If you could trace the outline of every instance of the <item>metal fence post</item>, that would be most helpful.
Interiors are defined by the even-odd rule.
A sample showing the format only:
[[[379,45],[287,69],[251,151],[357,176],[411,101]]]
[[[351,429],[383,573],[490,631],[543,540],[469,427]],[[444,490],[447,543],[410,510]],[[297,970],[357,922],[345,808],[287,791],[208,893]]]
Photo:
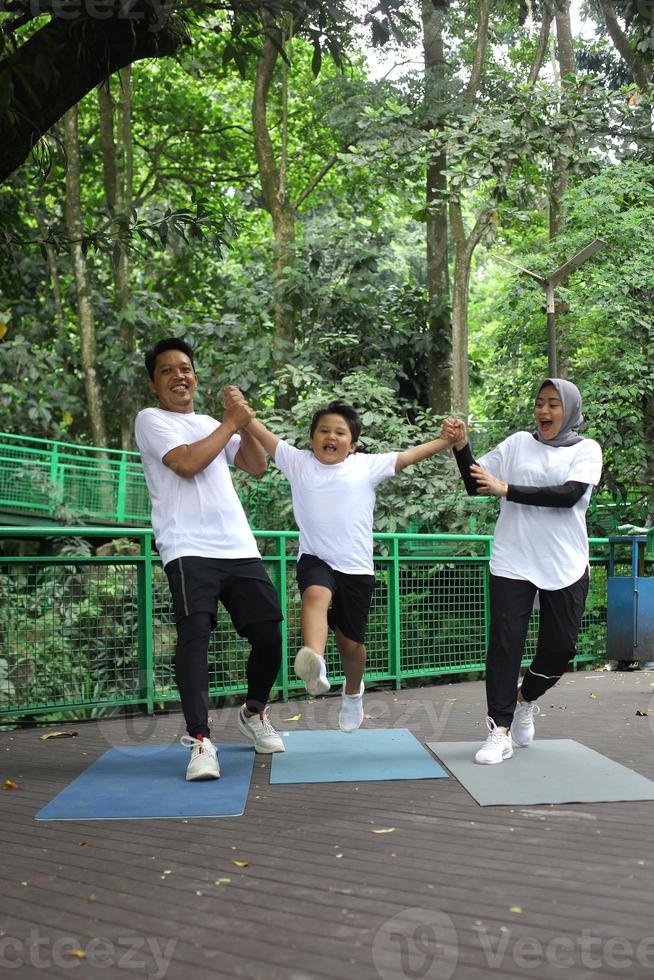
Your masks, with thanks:
[[[488,649],[490,634],[490,560],[492,545],[492,540],[487,540],[484,545],[485,558],[484,565],[484,611],[485,633],[485,654]]]
[[[389,669],[395,683],[395,690],[401,689],[401,665],[400,646],[401,642],[400,619],[399,537],[395,535],[391,543],[391,560],[389,572]]]
[[[288,700],[289,688],[289,660],[287,614],[288,609],[287,594],[287,575],[286,560],[287,556],[286,543],[286,535],[282,533],[278,539],[278,591],[283,618],[281,624],[282,646],[281,678],[282,684],[282,696],[284,701]]]
[[[141,535],[141,552],[138,569],[139,588],[138,593],[139,667],[139,696],[146,705],[147,714],[154,714],[154,672],[153,637],[152,569],[151,533],[146,532]]]

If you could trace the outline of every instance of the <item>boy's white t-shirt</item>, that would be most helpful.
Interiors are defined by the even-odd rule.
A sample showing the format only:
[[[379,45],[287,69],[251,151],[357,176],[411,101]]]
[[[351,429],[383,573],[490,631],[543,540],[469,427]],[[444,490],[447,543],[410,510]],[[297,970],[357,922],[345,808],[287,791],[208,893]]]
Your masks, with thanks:
[[[495,528],[490,567],[492,575],[530,581],[540,589],[555,590],[569,586],[581,577],[588,565],[589,549],[585,516],[593,486],[600,481],[602,466],[602,450],[596,441],[587,439],[568,447],[553,447],[536,440],[530,432],[522,431],[513,434],[478,460],[479,465],[503,482],[520,486],[559,486],[569,481],[588,483],[588,488],[578,502],[571,508],[540,507],[501,499],[500,514]]]
[[[231,480],[228,465],[233,463],[240,446],[240,436],[232,436],[222,452],[203,470],[192,478],[182,478],[162,462],[162,458],[173,449],[181,445],[194,443],[215,431],[222,423],[206,415],[177,413],[157,408],[147,408],[138,413],[135,422],[135,439],[141,454],[145,477],[152,503],[151,519],[157,547],[164,565],[178,557],[193,556],[213,558],[260,558],[255,539]]]
[[[316,556],[338,571],[349,574],[374,574],[373,557],[373,519],[377,484],[395,475],[398,452],[375,454],[355,453],[348,456],[343,462],[335,464],[322,464],[309,450],[299,450],[281,439],[276,448],[275,463],[286,476],[291,487],[295,519],[299,529],[299,555],[308,554]]]

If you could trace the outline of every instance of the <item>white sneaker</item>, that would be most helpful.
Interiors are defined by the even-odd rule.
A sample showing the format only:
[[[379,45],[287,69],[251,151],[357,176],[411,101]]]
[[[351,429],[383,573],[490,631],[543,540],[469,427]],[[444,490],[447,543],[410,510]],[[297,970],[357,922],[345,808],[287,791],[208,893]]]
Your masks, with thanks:
[[[204,736],[194,737],[185,734],[180,740],[182,744],[191,748],[191,756],[186,773],[186,780],[202,780],[219,778],[220,774],[216,748],[208,737]]]
[[[250,716],[246,715],[243,706],[239,712],[238,721],[239,730],[246,738],[254,744],[255,752],[262,754],[268,754],[285,751],[284,743],[268,719],[268,707],[263,711]]]
[[[339,714],[339,726],[342,731],[347,732],[353,732],[359,728],[363,720],[364,715],[363,706],[363,695],[365,688],[362,680],[359,694],[355,695],[349,695],[345,693],[345,684],[343,684],[342,705]]]
[[[295,659],[294,666],[295,675],[302,680],[308,693],[313,696],[327,693],[330,689],[330,683],[327,677],[325,659],[317,654],[311,647],[303,646],[299,651]]]
[[[477,751],[474,761],[480,764],[498,764],[512,757],[513,751],[510,733],[500,732],[492,718],[487,717],[486,722],[489,732],[488,736],[482,747]]]
[[[534,739],[535,729],[533,718],[540,713],[540,708],[536,702],[530,702],[518,701],[516,707],[512,723],[510,727],[510,731],[512,739],[519,747],[528,747]]]

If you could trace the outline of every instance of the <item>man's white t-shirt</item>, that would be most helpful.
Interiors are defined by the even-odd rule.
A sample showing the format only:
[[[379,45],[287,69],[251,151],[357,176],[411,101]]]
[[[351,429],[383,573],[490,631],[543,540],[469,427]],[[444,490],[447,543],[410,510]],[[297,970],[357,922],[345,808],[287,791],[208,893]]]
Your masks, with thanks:
[[[581,577],[588,565],[589,549],[585,516],[593,486],[600,481],[602,466],[601,446],[589,438],[568,447],[553,447],[536,440],[530,432],[522,431],[513,434],[478,460],[479,465],[503,482],[520,486],[559,486],[569,481],[588,483],[588,488],[578,502],[571,508],[540,507],[501,499],[500,514],[495,528],[490,568],[493,575],[530,581],[540,589],[555,590],[569,586]]]
[[[174,559],[185,556],[195,556],[211,558],[256,558],[261,556],[239,499],[233,486],[228,466],[233,463],[240,446],[240,436],[232,436],[224,449],[207,467],[192,478],[180,477],[162,462],[162,458],[173,449],[185,444],[191,444],[211,434],[222,424],[208,415],[176,413],[158,408],[147,408],[138,413],[135,423],[135,439],[141,454],[145,477],[152,503],[151,519],[157,547],[164,565]]]
[[[275,463],[287,477],[291,487],[295,519],[299,529],[299,555],[308,554],[316,556],[338,571],[349,574],[374,574],[373,557],[373,519],[377,484],[395,474],[398,452],[375,454],[355,453],[349,455],[342,463],[322,464],[309,450],[299,450],[280,439],[275,454]]]

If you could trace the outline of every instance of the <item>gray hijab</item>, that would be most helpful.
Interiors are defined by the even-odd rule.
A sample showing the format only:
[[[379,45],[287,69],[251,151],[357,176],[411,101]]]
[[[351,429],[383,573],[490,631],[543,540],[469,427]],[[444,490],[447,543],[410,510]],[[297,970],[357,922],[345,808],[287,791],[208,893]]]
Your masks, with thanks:
[[[572,382],[558,378],[548,378],[539,386],[536,396],[537,397],[545,386],[550,385],[554,387],[560,397],[563,408],[563,422],[559,433],[552,439],[542,439],[538,429],[533,433],[534,438],[546,445],[556,447],[571,446],[583,440],[578,430],[582,427],[584,420],[581,409],[582,403],[581,395],[577,387]]]

